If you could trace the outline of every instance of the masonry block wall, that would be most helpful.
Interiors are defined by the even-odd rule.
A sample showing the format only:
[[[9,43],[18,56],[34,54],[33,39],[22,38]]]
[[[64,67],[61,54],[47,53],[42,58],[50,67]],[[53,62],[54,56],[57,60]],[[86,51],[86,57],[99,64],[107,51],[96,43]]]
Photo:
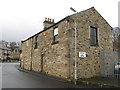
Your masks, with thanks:
[[[100,64],[100,55],[101,51],[106,51],[111,50],[111,51],[113,50],[112,35],[112,28],[100,14],[93,8],[88,10],[87,10],[74,15],[70,18],[75,21],[76,21],[77,25],[77,52],[85,52],[87,53],[87,57],[85,58],[79,58],[78,56],[77,61],[78,59],[77,72],[78,78],[88,78],[96,76],[100,76],[101,75],[100,71],[100,67],[103,67]],[[90,26],[94,26],[98,28],[98,45],[96,46],[91,46],[90,43]],[[72,41],[71,43],[73,47],[71,47],[71,52],[73,51],[74,54],[74,38],[73,38],[70,40]],[[74,27],[74,23],[71,23],[71,28]],[[74,34],[75,33],[72,33],[73,35],[70,35],[74,37]],[[72,60],[74,60],[74,57],[72,57]],[[74,66],[71,68],[74,69]],[[75,31],[71,31],[73,32]]]
[[[64,78],[68,78],[68,61],[69,61],[67,57],[69,47],[68,49],[68,39],[69,33],[67,27],[68,29],[68,26],[64,20],[63,22],[62,22],[58,25],[59,33],[59,42],[55,44],[51,43],[53,42],[53,27],[46,31],[45,30],[46,34],[45,36],[44,33],[41,33],[35,36],[22,43],[22,52],[23,50],[22,55],[23,55],[22,58],[22,68],[24,63],[24,69],[32,70],[34,71],[47,73],[51,75],[59,76]],[[34,45],[35,39],[36,36],[38,36],[38,48],[36,49],[34,49]],[[28,44],[27,43],[29,43],[28,46],[29,47],[25,46]]]
[[[94,8],[91,8],[89,9],[76,14],[69,16],[63,20],[51,26],[47,29],[33,36],[22,42],[22,46],[21,63],[21,67],[28,70],[34,70],[32,71],[43,72],[52,75],[64,78],[73,80],[74,76],[74,48],[75,43],[74,39],[75,29],[74,22],[78,23],[77,24],[77,53],[81,51],[81,52],[85,52],[87,53],[87,57],[85,58],[79,58],[77,55],[77,77],[80,78],[88,78],[96,76],[100,76],[100,66],[101,68],[100,61],[100,52],[104,50],[112,50],[113,47],[112,42],[112,28]],[[91,46],[90,43],[90,26],[94,26],[98,28],[98,45],[96,46]],[[53,31],[55,26],[58,26],[58,41],[57,43],[53,43]],[[37,49],[33,48],[35,47],[35,38],[38,37],[38,47]]]
[[[23,43],[22,44],[22,54],[20,55],[21,59],[21,67],[28,70],[31,70],[31,59],[32,61],[31,54],[32,44],[32,40],[30,38],[29,40]],[[28,44],[30,45],[27,45]]]

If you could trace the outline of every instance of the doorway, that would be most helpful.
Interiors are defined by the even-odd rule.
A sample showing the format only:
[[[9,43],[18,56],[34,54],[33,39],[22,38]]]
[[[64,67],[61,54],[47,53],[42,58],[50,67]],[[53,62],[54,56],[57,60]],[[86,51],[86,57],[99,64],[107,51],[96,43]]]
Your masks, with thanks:
[[[43,66],[44,62],[43,59],[44,55],[45,54],[41,54],[41,72],[44,72],[44,64]]]

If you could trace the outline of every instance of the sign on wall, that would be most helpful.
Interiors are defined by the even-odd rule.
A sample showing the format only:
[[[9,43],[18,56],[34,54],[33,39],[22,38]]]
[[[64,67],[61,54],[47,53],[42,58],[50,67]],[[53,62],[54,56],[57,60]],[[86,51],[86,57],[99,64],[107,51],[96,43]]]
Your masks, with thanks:
[[[79,52],[79,57],[81,58],[85,58],[86,56],[86,52]]]

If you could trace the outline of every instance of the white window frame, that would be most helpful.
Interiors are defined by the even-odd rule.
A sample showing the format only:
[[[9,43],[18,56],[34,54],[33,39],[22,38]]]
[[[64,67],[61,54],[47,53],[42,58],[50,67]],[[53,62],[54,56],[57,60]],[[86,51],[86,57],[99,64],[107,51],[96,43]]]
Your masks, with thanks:
[[[59,41],[57,40],[59,39],[55,40],[55,37],[59,38],[58,37],[58,27],[57,27],[55,28],[54,29],[53,33],[54,37],[53,40],[55,42]]]
[[[29,46],[29,42],[27,40],[26,42],[26,47],[28,47]]]

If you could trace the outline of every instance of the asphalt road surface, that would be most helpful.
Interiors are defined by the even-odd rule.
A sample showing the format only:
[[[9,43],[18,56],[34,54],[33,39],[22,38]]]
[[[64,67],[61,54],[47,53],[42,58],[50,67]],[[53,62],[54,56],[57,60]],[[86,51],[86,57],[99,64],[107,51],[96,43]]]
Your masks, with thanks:
[[[50,78],[46,76],[40,75],[39,76],[32,74],[24,72],[19,71],[16,67],[17,64],[20,64],[18,63],[3,63],[2,66],[2,88],[85,88],[85,86],[82,86],[78,85],[80,86],[76,85],[78,86],[69,83],[60,81],[53,78]]]

